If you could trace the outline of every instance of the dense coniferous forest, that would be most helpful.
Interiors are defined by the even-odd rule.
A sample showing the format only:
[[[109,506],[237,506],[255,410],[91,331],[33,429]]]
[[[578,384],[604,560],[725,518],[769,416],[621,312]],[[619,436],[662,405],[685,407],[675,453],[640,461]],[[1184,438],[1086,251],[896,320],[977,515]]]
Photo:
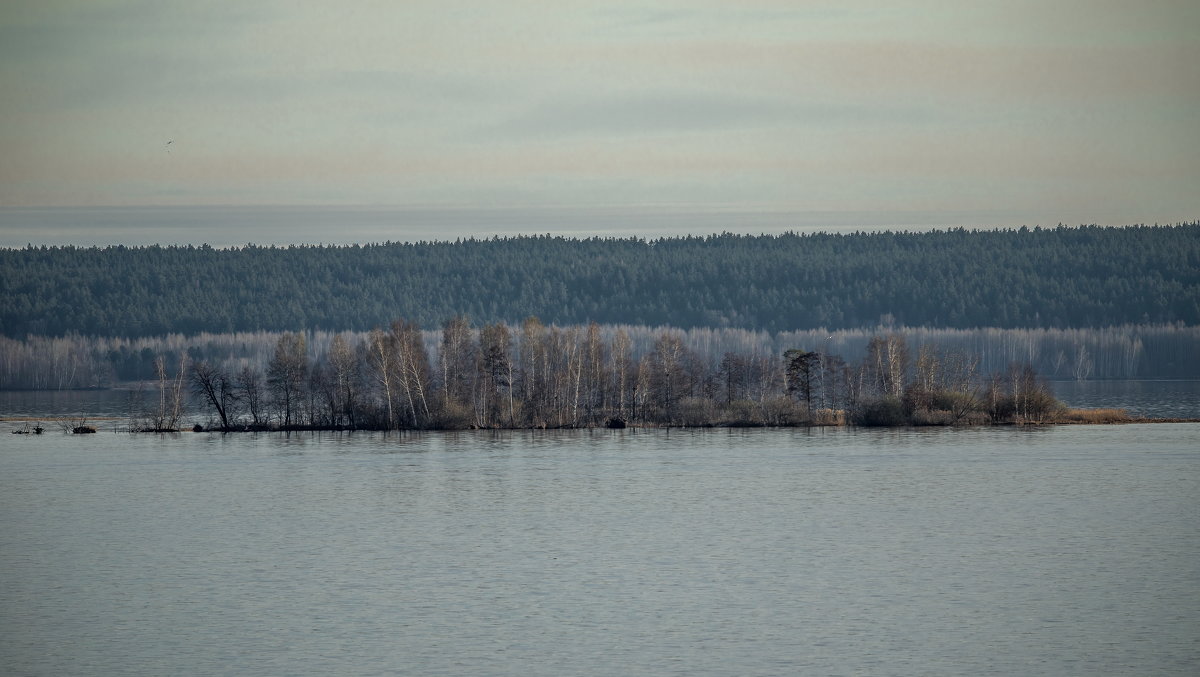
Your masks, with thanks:
[[[207,247],[33,247],[0,251],[0,333],[11,337],[81,335],[123,337],[244,331],[369,330],[400,316],[429,328],[461,313],[480,323],[517,323],[531,314],[558,325],[598,323],[742,328],[769,332],[874,327],[880,324],[953,328],[1078,328],[1138,324],[1200,324],[1200,222],[1175,226],[1021,228],[1017,230],[741,236],[732,234],[661,239],[571,239],[547,236],[336,247],[243,247],[224,251]]]

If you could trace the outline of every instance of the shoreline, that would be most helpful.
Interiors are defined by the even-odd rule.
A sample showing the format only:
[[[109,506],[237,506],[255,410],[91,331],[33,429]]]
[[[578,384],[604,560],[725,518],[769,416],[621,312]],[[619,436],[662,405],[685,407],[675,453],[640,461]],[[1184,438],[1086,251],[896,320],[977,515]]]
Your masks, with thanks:
[[[809,423],[785,425],[702,424],[698,425],[630,424],[620,427],[597,426],[563,427],[511,427],[417,428],[390,429],[374,428],[353,428],[342,426],[295,426],[283,427],[249,426],[224,429],[197,424],[179,429],[147,429],[113,428],[103,431],[127,434],[172,434],[193,433],[197,434],[318,433],[330,432],[352,433],[475,432],[498,432],[594,430],[678,430],[813,429],[817,428],[852,429],[912,429],[1012,427],[1085,426],[1200,423],[1200,418],[1160,417],[1131,417],[1126,419],[1094,421],[1066,420],[980,423],[937,425],[916,425],[910,424],[882,425]],[[106,416],[87,417],[69,416],[9,416],[0,418],[0,423],[49,424],[122,421],[124,417]],[[19,434],[20,430],[15,429],[9,432]],[[80,434],[66,431],[62,434]]]

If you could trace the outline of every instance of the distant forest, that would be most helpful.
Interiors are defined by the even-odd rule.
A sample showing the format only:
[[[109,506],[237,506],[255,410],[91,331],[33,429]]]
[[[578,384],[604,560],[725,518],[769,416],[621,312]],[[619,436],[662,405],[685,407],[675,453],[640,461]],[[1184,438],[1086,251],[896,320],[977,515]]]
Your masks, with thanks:
[[[518,323],[531,314],[556,325],[613,324],[747,329],[772,332],[890,326],[960,328],[1074,328],[1158,324],[1200,325],[1200,222],[1170,226],[1024,228],[992,231],[879,232],[847,234],[721,235],[653,240],[528,236],[479,240],[339,246],[246,247],[224,250],[207,247],[34,247],[0,250],[0,333],[11,337],[80,335],[136,338],[174,333],[325,330],[365,331],[400,318],[433,328],[461,314],[478,323]]]

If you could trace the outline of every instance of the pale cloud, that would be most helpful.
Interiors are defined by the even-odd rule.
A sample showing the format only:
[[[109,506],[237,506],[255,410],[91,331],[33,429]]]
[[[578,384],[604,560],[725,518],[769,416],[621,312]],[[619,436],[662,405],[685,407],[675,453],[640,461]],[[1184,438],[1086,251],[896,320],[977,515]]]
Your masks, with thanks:
[[[1053,222],[1081,214],[1112,222],[1144,209],[1141,220],[1193,219],[1200,211],[1200,135],[1192,117],[1200,102],[1200,6],[1190,2],[837,2],[482,2],[467,0],[335,3],[268,1],[260,2],[14,2],[0,16],[0,205],[259,204],[625,205],[630,203],[780,210],[1023,210]]]
[[[567,101],[554,101],[535,107],[484,131],[484,138],[515,139],[524,141],[535,138],[581,135],[605,136],[710,133],[741,129],[784,130],[798,126],[826,126],[840,127],[885,119],[900,123],[912,112],[899,113],[893,108],[825,103],[776,97],[734,97],[701,91],[665,91],[597,97],[579,96]]]

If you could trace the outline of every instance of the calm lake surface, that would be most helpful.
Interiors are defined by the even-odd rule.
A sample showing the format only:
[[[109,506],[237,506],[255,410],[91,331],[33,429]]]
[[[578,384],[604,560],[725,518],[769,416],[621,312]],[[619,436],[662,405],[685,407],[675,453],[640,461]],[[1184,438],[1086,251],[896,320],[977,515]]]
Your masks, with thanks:
[[[0,665],[11,675],[324,674],[499,675],[1195,675],[1200,663],[1200,424],[959,429],[574,431],[422,434],[181,435],[8,435],[0,441]]]

